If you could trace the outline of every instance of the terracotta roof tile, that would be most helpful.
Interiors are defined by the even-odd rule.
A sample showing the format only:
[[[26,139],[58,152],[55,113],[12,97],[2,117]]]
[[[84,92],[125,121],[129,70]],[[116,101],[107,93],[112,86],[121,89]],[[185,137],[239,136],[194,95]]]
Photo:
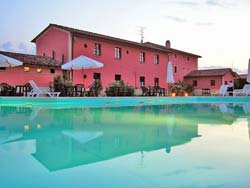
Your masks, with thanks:
[[[142,43],[145,45],[158,48],[163,49],[167,49],[171,51],[172,52],[178,52],[190,55],[195,56],[199,58],[201,58],[201,56],[187,52],[179,50],[172,48],[166,48],[165,46],[149,42],[144,42],[146,43]]]
[[[233,72],[232,73],[233,74],[237,77],[238,77],[238,74],[237,73],[232,71],[232,69],[230,68],[225,68],[223,69],[215,69],[199,70],[194,70],[189,73],[188,74],[184,76],[184,78],[191,77],[200,77],[215,76],[222,76],[229,72]]]
[[[24,65],[35,65],[39,66],[56,67],[61,67],[61,63],[60,62],[49,57],[44,56],[32,55],[28,54],[16,53],[4,51],[0,51],[0,54],[2,54],[12,58],[14,58],[23,62]]]
[[[201,56],[179,50],[178,50],[171,48],[167,48],[163,46],[152,43],[140,43],[123,39],[109,36],[91,32],[86,31],[73,28],[55,24],[49,24],[46,28],[35,37],[31,42],[36,42],[37,38],[41,36],[47,29],[51,27],[55,27],[69,32],[76,35],[81,35],[90,37],[95,38],[99,38],[99,39],[111,41],[119,43],[124,44],[145,48],[161,51],[169,53],[178,52],[184,53],[198,57],[202,57]]]

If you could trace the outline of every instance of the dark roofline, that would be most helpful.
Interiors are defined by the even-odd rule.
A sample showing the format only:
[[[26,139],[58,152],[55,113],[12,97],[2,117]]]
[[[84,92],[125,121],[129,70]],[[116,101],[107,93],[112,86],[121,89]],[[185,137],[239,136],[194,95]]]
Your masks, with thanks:
[[[190,55],[197,57],[197,58],[201,58],[202,56],[187,52],[173,48],[168,48],[162,45],[157,44],[150,42],[145,42],[144,44],[152,45],[163,49],[164,48],[170,50],[172,52],[178,52]]]
[[[0,54],[2,54],[9,57],[19,60],[23,62],[23,66],[24,65],[41,66],[46,67],[61,68],[61,62],[51,58],[51,57],[37,55],[29,54],[20,53],[5,51],[0,51]],[[27,60],[29,60],[32,62],[27,62]],[[35,63],[31,61],[36,61],[36,63]],[[29,58],[31,59],[26,59]],[[43,62],[45,61],[46,63]]]
[[[236,77],[240,77],[237,72],[235,72],[230,68],[222,68],[218,69],[210,69],[198,70],[194,70],[190,72],[186,75],[185,74],[184,78],[188,78],[189,76],[189,78],[194,77],[203,77],[218,76],[223,76],[227,73],[230,72]],[[208,71],[206,72],[211,71],[224,71],[224,72],[220,74],[221,73],[216,74],[206,75],[188,75],[194,72],[201,72],[205,71],[203,72]]]
[[[55,24],[51,24],[51,22],[47,27],[38,34],[31,42],[36,43],[36,41],[45,31],[51,27],[55,27],[69,32],[74,35],[85,36],[93,38],[96,38],[107,41],[111,41],[122,44],[126,44],[132,46],[137,46],[143,48],[151,49],[169,53],[178,52],[179,52],[191,55],[196,57],[201,58],[201,56],[187,52],[171,48],[167,48],[163,46],[157,44],[151,43],[149,44],[154,44],[154,46],[150,45],[152,46],[147,45],[147,43],[140,43],[123,39],[109,36],[92,32],[81,30],[73,28]]]

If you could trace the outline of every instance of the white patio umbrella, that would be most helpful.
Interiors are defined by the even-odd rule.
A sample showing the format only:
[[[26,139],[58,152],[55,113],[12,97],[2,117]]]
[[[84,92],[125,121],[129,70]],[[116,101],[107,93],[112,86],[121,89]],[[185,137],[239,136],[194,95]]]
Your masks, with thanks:
[[[168,62],[167,71],[166,81],[168,84],[168,88],[169,86],[169,84],[171,84],[175,83],[173,73],[172,66],[172,62],[170,61]]]
[[[2,54],[0,54],[0,67],[13,67],[23,65],[23,62],[22,62],[18,60],[7,56]]]
[[[169,83],[174,83],[175,82],[174,79],[172,67],[172,63],[170,60],[168,63],[167,70],[167,74],[166,81],[169,85]]]
[[[95,60],[82,55],[62,65],[61,68],[65,70],[78,69],[87,69],[96,68],[100,68],[104,66],[103,63],[99,62]]]
[[[175,124],[175,116],[171,114],[170,113],[167,117],[167,127],[168,135],[171,136],[173,135],[173,132]]]
[[[247,82],[250,83],[250,60],[249,58],[248,67],[248,71],[247,78]]]

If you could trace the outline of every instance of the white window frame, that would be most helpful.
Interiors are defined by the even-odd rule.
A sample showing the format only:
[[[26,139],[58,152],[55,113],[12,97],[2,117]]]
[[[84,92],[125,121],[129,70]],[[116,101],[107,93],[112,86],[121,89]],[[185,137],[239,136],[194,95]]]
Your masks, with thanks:
[[[141,63],[145,63],[146,58],[144,57],[146,56],[145,52],[141,51],[140,54],[140,61]]]
[[[122,54],[121,49],[120,47],[115,47],[115,59],[121,59],[121,52]]]

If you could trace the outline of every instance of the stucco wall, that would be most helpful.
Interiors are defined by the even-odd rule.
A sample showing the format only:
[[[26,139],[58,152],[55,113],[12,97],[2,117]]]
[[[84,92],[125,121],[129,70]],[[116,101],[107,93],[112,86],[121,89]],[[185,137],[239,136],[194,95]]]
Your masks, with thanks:
[[[37,39],[36,44],[36,51],[37,55],[41,55],[41,57],[44,53],[47,57],[52,57],[52,52],[55,51],[55,59],[61,62],[62,60],[62,55],[64,55],[65,62],[67,62],[69,57],[68,58],[69,52],[69,33],[59,29],[52,27],[51,27]]]
[[[30,67],[30,71],[28,72],[24,72],[24,70],[22,66],[18,67],[8,68],[7,69],[3,71],[1,69],[0,74],[0,83],[8,83],[8,84],[13,86],[18,85],[23,85],[27,83],[28,83],[29,80],[34,80],[39,87],[48,87],[50,82],[54,80],[53,79],[56,75],[60,75],[62,71],[57,69],[55,69],[55,73],[54,74],[50,73],[50,69],[49,68],[39,67]],[[36,69],[38,68],[42,68],[43,70],[43,72],[41,73],[37,73]]]
[[[80,55],[84,55],[99,61],[104,64],[104,68],[97,69],[87,70],[74,71],[74,83],[84,83],[86,87],[91,84],[93,80],[93,72],[101,73],[101,78],[103,86],[107,87],[109,83],[113,82],[115,79],[115,74],[120,74],[121,78],[124,82],[136,87],[136,88],[140,87],[139,83],[140,76],[145,76],[145,86],[154,86],[154,78],[159,78],[159,86],[167,88],[166,78],[168,57],[167,53],[156,51],[149,49],[140,49],[135,47],[122,45],[104,41],[93,39],[79,37],[75,37],[74,41],[73,56],[76,57]],[[192,70],[197,69],[198,65],[197,58],[191,57],[189,61],[187,61],[187,57],[182,54],[177,54],[177,58],[173,55],[169,55],[171,62],[172,60],[173,68],[177,65],[177,73],[174,73],[174,77],[176,81],[183,79],[183,76]],[[101,56],[97,56],[93,55],[94,43],[101,43]],[[114,58],[115,47],[119,47],[122,48],[122,58],[118,60]],[[146,60],[144,64],[139,61],[140,52],[142,51],[146,53]],[[157,65],[154,64],[154,57],[155,53],[159,55],[159,64]],[[83,80],[83,74],[87,74],[87,78]],[[87,46],[85,49],[84,45]]]
[[[99,69],[77,70],[73,70],[73,81],[75,84],[82,83],[87,87],[93,82],[93,73],[101,73],[101,78],[104,89],[107,85],[115,80],[115,74],[120,74],[121,78],[124,82],[137,88],[140,88],[140,76],[145,76],[145,86],[154,86],[154,78],[159,78],[159,86],[167,88],[166,78],[167,68],[167,63],[170,57],[173,65],[173,71],[175,66],[177,67],[177,73],[174,73],[175,81],[183,80],[183,76],[192,70],[196,70],[198,67],[198,58],[180,52],[176,52],[177,56],[173,54],[169,54],[169,58],[167,53],[148,49],[141,49],[137,47],[119,44],[94,38],[90,38],[79,36],[77,37],[73,37],[73,58],[83,55],[94,59],[103,63],[104,67]],[[71,50],[70,47],[71,39],[68,32],[52,27],[41,35],[36,42],[37,48],[37,54],[40,55],[46,54],[46,56],[52,56],[52,51],[55,50],[57,60],[61,61],[61,55],[65,54],[65,62],[67,61]],[[96,56],[93,54],[94,48],[94,43],[98,43],[101,44],[101,56]],[[114,56],[116,46],[122,48],[122,58],[118,60]],[[145,63],[140,63],[139,58],[141,50],[146,53],[146,59]],[[154,55],[159,54],[159,65],[154,65]],[[84,80],[83,75],[87,76]],[[190,60],[186,60],[188,56]]]
[[[198,89],[207,88],[213,91],[214,90],[218,90],[223,83],[224,85],[226,80],[228,85],[230,81],[233,81],[233,75],[230,71],[223,76],[215,76],[199,77],[185,78],[185,82],[186,81],[191,84],[193,84],[193,80],[197,80],[197,86],[194,87],[194,89]],[[215,80],[215,86],[211,86],[210,82],[211,80]]]

